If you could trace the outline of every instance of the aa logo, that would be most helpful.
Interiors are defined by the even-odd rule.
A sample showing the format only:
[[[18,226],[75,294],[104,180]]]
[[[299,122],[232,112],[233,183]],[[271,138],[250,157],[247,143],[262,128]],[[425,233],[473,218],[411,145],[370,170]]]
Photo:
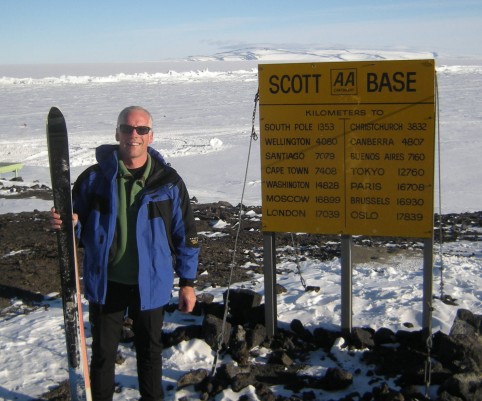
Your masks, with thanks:
[[[331,91],[332,95],[356,95],[358,91],[357,90],[357,70],[353,68],[351,69],[334,69],[330,71],[331,77]]]

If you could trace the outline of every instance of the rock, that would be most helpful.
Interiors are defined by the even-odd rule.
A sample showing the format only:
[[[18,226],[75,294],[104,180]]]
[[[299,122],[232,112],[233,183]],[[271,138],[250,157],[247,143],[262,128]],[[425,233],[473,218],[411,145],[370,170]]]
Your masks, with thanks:
[[[288,290],[283,286],[277,283],[275,287],[275,291],[277,295],[279,295],[283,293],[286,293]]]
[[[248,347],[246,341],[246,332],[242,326],[236,326],[231,337],[230,348],[229,346],[229,351],[234,360],[238,362],[241,365],[247,365],[249,357],[249,352]]]
[[[277,399],[276,398],[273,393],[267,385],[260,383],[256,385],[256,395],[263,401],[274,401]]]
[[[424,340],[424,336],[421,330],[417,331],[410,331],[398,330],[395,335],[396,337],[396,342],[400,343],[402,347],[403,346],[409,346],[416,349],[425,350],[426,348],[426,343]]]
[[[256,324],[253,328],[247,331],[246,336],[246,340],[248,348],[249,349],[255,348],[256,347],[262,344],[266,337],[266,328],[264,325],[260,324]]]
[[[219,338],[221,337],[221,346],[226,345],[229,343],[231,331],[231,324],[226,321],[224,327],[224,333],[223,330],[223,320],[216,317],[212,315],[206,315],[203,321],[202,328],[202,336],[205,342],[214,350],[218,349]]]
[[[231,289],[229,292],[229,297],[230,309],[236,310],[252,308],[261,305],[262,296],[254,291],[246,289]],[[226,299],[228,291],[223,292],[223,298],[226,303]]]
[[[447,393],[444,398],[447,400],[453,400],[448,396],[452,396],[465,401],[478,401],[482,400],[482,375],[479,373],[464,373],[454,375],[443,384],[440,389],[440,393]]]
[[[211,293],[203,292],[205,293],[197,294],[196,297],[196,302],[204,303],[206,304],[210,304],[212,303],[214,299],[214,295],[210,294]]]
[[[471,372],[481,372],[482,366],[482,340],[477,336],[458,334],[456,335],[442,336],[439,338],[438,357],[443,364],[456,373]]]
[[[240,373],[234,377],[231,383],[231,387],[233,391],[238,392],[240,391],[251,384],[252,384],[253,378],[252,374],[250,373]]]
[[[325,329],[320,327],[321,328],[315,328],[313,333],[314,335],[314,340],[317,346],[321,347],[325,350],[330,350],[335,342],[337,338],[339,338],[342,336],[341,331],[333,331]]]
[[[208,376],[209,372],[205,369],[195,369],[197,370],[192,370],[189,372],[181,376],[177,382],[177,389],[180,389],[186,387],[190,385],[197,385],[199,384]]]
[[[312,333],[304,327],[301,321],[297,319],[295,319],[291,322],[290,326],[291,330],[295,333],[303,340],[310,343],[314,341],[314,338]]]
[[[224,381],[230,383],[238,374],[245,373],[251,373],[251,366],[240,366],[233,363],[227,363],[222,365],[221,365],[217,371],[216,376],[220,381]]]
[[[325,374],[325,376],[320,379],[318,383],[319,388],[329,391],[334,391],[346,389],[348,387],[353,383],[353,376],[350,372],[337,368],[328,368]]]
[[[435,347],[441,362],[447,367],[457,373],[482,372],[482,340],[480,336],[482,317],[481,315],[476,315],[467,310],[459,309],[449,334],[437,333]]]
[[[202,327],[201,325],[191,325],[187,326],[179,326],[173,331],[169,333],[163,332],[162,337],[164,347],[169,347],[178,344],[183,341],[187,341],[191,340],[195,338],[203,338]]]
[[[268,359],[268,363],[272,364],[276,364],[285,366],[289,366],[293,365],[293,361],[287,353],[283,351],[274,351],[270,356]]]
[[[345,339],[348,345],[352,346],[358,349],[371,348],[375,347],[375,342],[373,338],[374,333],[373,329],[365,328],[355,327],[347,338]]]
[[[376,345],[391,344],[396,343],[397,340],[394,332],[391,330],[387,328],[381,328],[377,330],[373,336],[373,339]]]
[[[117,365],[121,365],[125,362],[126,358],[125,357],[120,350],[118,350],[116,355],[115,364]]]
[[[441,391],[439,395],[438,396],[437,401],[465,401],[459,397],[453,396],[445,391]]]
[[[266,305],[262,304],[258,306],[250,309],[249,312],[244,314],[244,322],[252,327],[258,324],[266,325],[265,324],[266,321],[265,316],[265,306]]]
[[[482,315],[476,315],[469,311],[464,309],[460,309],[458,310],[449,334],[451,336],[460,335],[464,335],[473,336],[482,334]]]

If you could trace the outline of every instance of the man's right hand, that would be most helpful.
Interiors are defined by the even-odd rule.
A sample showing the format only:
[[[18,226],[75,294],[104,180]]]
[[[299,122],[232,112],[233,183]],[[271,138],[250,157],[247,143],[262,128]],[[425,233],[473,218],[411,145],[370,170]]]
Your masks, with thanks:
[[[58,230],[61,228],[62,222],[60,216],[56,211],[54,207],[52,207],[50,211],[50,228],[53,230]],[[74,226],[77,224],[78,220],[78,216],[75,212],[74,214],[73,212],[72,219]]]

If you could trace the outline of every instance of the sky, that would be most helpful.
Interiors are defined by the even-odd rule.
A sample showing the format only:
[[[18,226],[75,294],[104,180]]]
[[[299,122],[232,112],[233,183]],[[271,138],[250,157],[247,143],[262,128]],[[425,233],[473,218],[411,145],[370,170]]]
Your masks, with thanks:
[[[288,0],[244,1],[222,0],[194,0],[172,1],[145,0],[137,2],[122,0],[86,0],[79,2],[60,0],[39,1],[27,0],[1,0],[0,5],[2,20],[0,27],[0,64],[41,64],[158,61],[168,59],[181,59],[191,56],[208,55],[240,48],[265,46],[272,48],[335,48],[390,49],[426,51],[446,56],[482,56],[482,2],[478,0],[348,0],[344,1],[310,0],[296,1]]]

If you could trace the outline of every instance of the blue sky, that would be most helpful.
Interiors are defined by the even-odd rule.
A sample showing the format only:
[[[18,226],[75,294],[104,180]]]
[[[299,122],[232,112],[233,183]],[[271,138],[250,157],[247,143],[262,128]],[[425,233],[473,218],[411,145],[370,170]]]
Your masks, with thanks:
[[[313,48],[400,49],[435,52],[447,56],[482,56],[482,0],[331,0],[236,0],[143,0],[81,0],[1,0],[0,5],[0,64],[119,62],[153,61],[182,58],[193,55],[211,55],[218,52],[254,46],[263,46],[279,48]]]

